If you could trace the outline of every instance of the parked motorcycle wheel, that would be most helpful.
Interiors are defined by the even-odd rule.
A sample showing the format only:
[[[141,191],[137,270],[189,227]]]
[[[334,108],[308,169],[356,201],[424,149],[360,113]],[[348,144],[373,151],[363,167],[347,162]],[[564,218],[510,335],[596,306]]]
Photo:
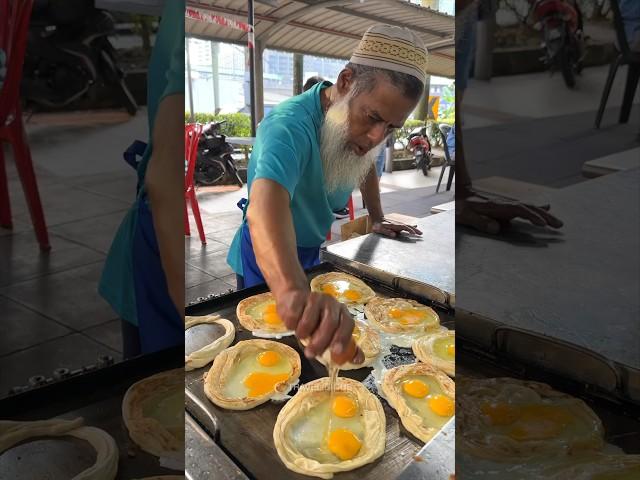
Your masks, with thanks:
[[[558,52],[561,70],[564,81],[568,88],[574,88],[576,84],[575,74],[576,74],[573,63],[573,56],[571,50],[568,45],[563,45],[559,52]]]
[[[224,157],[226,164],[227,177],[230,183],[234,183],[241,187],[242,187],[244,183],[241,178],[232,158],[228,154]]]
[[[431,155],[428,153],[426,153],[422,161],[422,172],[424,176],[428,176],[428,173],[431,167]]]
[[[121,105],[124,106],[128,113],[132,116],[136,114],[138,107],[137,103],[127,86],[122,75],[110,53],[105,50],[101,50],[101,58],[104,63],[105,68],[104,69],[108,81],[116,90],[120,99]]]
[[[194,179],[197,185],[204,186],[222,185],[226,183],[223,181],[227,176],[227,170],[223,162],[218,159],[215,159],[207,165],[206,170],[196,170],[194,173]]]

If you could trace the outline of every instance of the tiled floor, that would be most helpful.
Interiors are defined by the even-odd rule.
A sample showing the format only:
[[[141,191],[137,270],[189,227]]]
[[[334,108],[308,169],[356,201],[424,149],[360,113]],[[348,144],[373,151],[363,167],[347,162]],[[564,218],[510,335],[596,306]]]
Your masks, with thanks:
[[[52,248],[49,253],[40,253],[32,227],[28,210],[9,149],[5,149],[14,227],[10,230],[0,228],[0,317],[3,329],[0,338],[0,398],[12,387],[27,384],[30,375],[51,375],[54,369],[62,367],[74,369],[93,364],[103,355],[110,355],[117,359],[121,357],[120,321],[116,314],[97,292],[98,279],[114,234],[135,194],[135,174],[122,160],[122,152],[133,139],[146,137],[146,112],[142,111],[133,120],[124,115],[93,117],[90,113],[77,115],[70,121],[58,123],[59,117],[52,117],[50,126],[44,121],[28,126],[31,148]]]

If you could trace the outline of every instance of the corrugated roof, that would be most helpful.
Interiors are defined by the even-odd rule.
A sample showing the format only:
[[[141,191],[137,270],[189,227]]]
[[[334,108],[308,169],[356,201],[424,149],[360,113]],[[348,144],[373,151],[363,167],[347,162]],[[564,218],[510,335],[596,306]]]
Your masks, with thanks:
[[[256,2],[254,8],[256,39],[264,41],[266,48],[348,60],[365,31],[374,24],[383,23],[402,26],[412,29],[420,36],[429,50],[428,73],[451,78],[455,76],[454,17],[400,0],[357,0],[353,1],[329,0],[269,0],[278,6],[272,6]],[[243,31],[211,23],[207,23],[187,18],[185,24],[187,35],[233,43],[247,44],[247,34]],[[247,22],[247,0],[187,0],[187,6],[240,22]]]

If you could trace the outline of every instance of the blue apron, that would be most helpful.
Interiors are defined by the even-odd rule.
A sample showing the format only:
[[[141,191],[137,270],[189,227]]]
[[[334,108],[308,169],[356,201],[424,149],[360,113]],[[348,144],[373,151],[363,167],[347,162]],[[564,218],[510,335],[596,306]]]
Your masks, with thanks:
[[[143,185],[142,179],[138,184],[138,193],[134,208],[137,219],[132,240],[132,267],[134,282],[135,299],[141,349],[142,353],[147,353],[164,349],[180,344],[184,342],[184,325],[181,317],[170,297],[165,274],[162,267],[160,253],[153,223],[153,217]],[[145,142],[135,141],[124,154],[125,160],[134,168],[139,167],[135,157],[144,153],[146,146]]]
[[[248,288],[257,285],[262,285],[266,283],[255,257],[250,233],[243,214],[243,222],[241,226],[241,254],[243,273],[241,281],[242,283],[242,288]],[[306,270],[320,263],[319,255],[320,247],[297,247],[297,251],[298,259],[303,269]],[[246,209],[247,199],[243,199],[238,203],[238,207],[242,209],[244,214],[246,214]]]

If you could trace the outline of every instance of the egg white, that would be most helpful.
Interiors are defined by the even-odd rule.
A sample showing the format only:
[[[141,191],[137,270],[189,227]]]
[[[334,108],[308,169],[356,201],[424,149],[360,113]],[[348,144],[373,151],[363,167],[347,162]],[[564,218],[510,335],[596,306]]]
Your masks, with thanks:
[[[327,444],[327,440],[331,431],[344,428],[349,430],[355,434],[362,443],[365,434],[362,413],[358,406],[358,412],[353,417],[347,418],[336,416],[333,412],[328,391],[325,398],[304,415],[299,417],[292,423],[288,433],[293,444],[303,456],[317,461],[321,463],[336,463],[342,461],[330,451]],[[357,400],[350,396],[353,401]],[[345,395],[340,393],[336,395]]]
[[[455,344],[455,339],[451,337],[443,337],[435,339],[433,346],[435,355],[442,359],[449,361],[455,361],[455,355],[451,355],[447,350],[447,346],[451,344]]]
[[[259,352],[254,351],[243,356],[238,363],[233,366],[224,386],[223,392],[225,397],[232,399],[247,398],[249,390],[243,383],[247,376],[255,372],[262,372],[274,374],[291,374],[292,370],[290,362],[280,354],[280,360],[273,366],[264,366],[259,363],[257,359]]]
[[[437,381],[431,377],[423,375],[407,375],[398,381],[396,385],[400,392],[403,398],[411,409],[421,417],[425,426],[432,427],[438,429],[442,428],[449,420],[451,416],[447,417],[436,414],[429,406],[429,398],[437,394],[447,396],[442,389]],[[422,398],[417,398],[410,395],[405,392],[402,383],[409,380],[419,380],[428,386],[428,395]]]
[[[177,387],[160,394],[149,396],[142,404],[143,413],[144,417],[152,418],[156,420],[173,435],[177,438],[184,438],[184,389]]]

